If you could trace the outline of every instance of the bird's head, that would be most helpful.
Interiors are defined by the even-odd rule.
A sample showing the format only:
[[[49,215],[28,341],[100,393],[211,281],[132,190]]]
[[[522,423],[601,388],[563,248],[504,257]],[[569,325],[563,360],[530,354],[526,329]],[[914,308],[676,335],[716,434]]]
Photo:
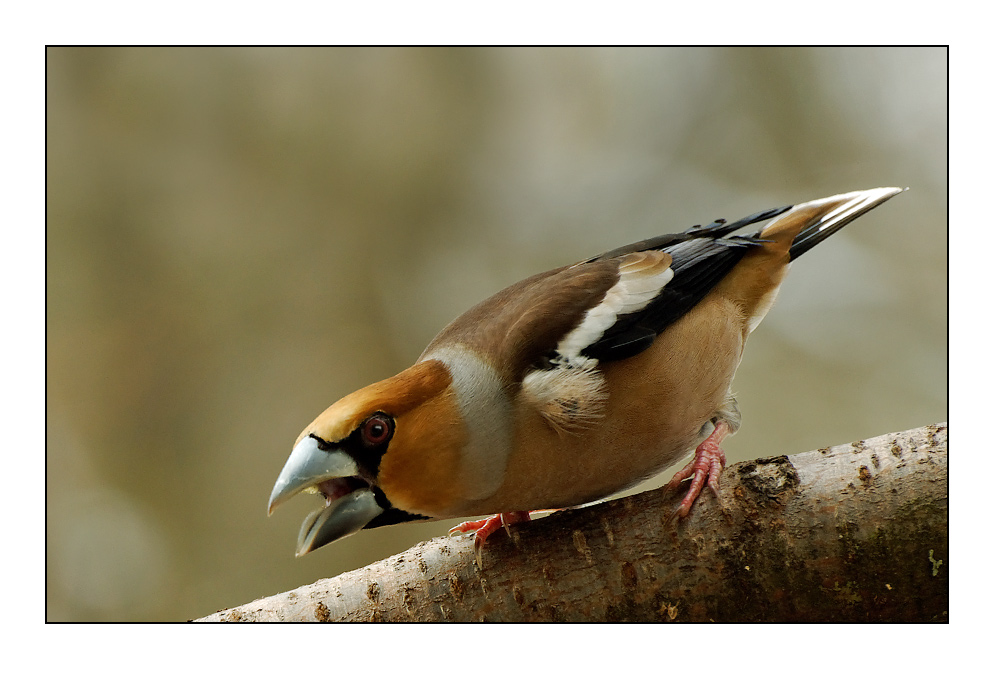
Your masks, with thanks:
[[[427,519],[442,509],[455,482],[451,477],[458,466],[456,457],[464,439],[462,422],[452,393],[450,373],[440,361],[423,361],[395,376],[348,395],[325,410],[300,434],[269,498],[269,513],[290,498],[304,491],[323,495],[326,505],[310,514],[301,527],[297,547],[298,557],[363,528]]]

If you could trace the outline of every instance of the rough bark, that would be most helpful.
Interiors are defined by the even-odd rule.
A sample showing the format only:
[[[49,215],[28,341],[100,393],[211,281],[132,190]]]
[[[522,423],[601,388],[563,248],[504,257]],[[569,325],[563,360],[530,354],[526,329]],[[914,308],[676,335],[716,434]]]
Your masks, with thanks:
[[[731,466],[722,477],[721,501],[705,490],[688,519],[678,522],[666,521],[677,499],[658,490],[585,508],[558,512],[545,518],[512,527],[512,536],[497,533],[486,543],[482,572],[475,562],[471,536],[439,537],[376,564],[205,617],[203,621],[853,621],[947,621],[948,617],[947,426],[943,423],[810,452],[755,460]]]

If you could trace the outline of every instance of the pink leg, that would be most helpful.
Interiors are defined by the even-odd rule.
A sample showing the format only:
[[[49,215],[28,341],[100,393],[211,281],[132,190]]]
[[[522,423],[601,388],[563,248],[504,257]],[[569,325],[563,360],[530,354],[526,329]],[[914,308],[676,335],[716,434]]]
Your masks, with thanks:
[[[719,420],[715,425],[715,429],[696,449],[695,458],[676,474],[666,486],[665,490],[673,490],[689,477],[691,477],[691,485],[683,499],[675,511],[673,516],[686,517],[703,488],[705,481],[717,497],[719,490],[719,478],[725,464],[725,456],[720,446],[721,442],[732,431],[726,422]]]
[[[487,538],[503,526],[510,536],[510,531],[508,527],[513,524],[530,521],[530,511],[521,511],[498,514],[486,519],[463,522],[449,530],[450,534],[475,531],[474,548],[478,565],[482,571],[482,550]]]

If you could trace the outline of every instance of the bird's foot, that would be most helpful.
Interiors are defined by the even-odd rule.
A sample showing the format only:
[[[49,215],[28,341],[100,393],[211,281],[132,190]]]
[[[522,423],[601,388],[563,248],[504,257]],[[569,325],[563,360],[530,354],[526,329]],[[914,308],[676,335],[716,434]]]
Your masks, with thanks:
[[[450,529],[449,534],[475,532],[474,543],[474,549],[477,563],[480,569],[483,570],[482,555],[482,550],[487,538],[503,526],[510,537],[509,525],[530,521],[530,511],[501,513],[485,519],[464,522]]]
[[[723,439],[732,431],[726,422],[719,420],[716,424],[714,430],[696,449],[694,459],[678,472],[665,487],[667,491],[675,489],[687,479],[691,479],[690,487],[671,517],[686,517],[706,483],[717,498],[719,491],[719,478],[725,464],[725,455],[720,446]]]

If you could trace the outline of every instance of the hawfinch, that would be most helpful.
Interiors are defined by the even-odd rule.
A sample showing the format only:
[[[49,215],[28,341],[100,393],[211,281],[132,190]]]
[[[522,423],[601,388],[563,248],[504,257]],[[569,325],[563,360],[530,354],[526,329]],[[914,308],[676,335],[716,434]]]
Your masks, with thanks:
[[[439,333],[412,367],[343,398],[326,410],[301,432],[272,492],[268,512],[303,490],[322,494],[326,503],[303,522],[297,545],[298,556],[363,529],[420,520],[494,514],[490,519],[462,523],[453,530],[474,531],[478,559],[485,539],[499,527],[528,519],[530,510],[579,506],[632,487],[695,451],[694,457],[667,486],[676,488],[689,479],[689,488],[673,514],[685,517],[705,483],[715,492],[725,459],[720,442],[739,428],[740,415],[730,389],[747,338],[771,307],[791,262],[844,226],[903,190],[879,187],[764,211],[729,224],[723,220],[627,245],[573,265],[534,275],[501,291],[467,311]],[[768,219],[769,225],[740,235],[733,232]]]

